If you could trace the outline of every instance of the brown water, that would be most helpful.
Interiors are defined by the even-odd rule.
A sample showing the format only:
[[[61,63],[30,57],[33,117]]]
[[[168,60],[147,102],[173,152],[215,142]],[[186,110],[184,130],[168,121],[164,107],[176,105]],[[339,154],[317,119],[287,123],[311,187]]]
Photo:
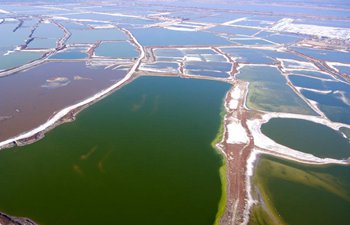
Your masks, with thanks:
[[[0,142],[21,133],[32,129],[48,120],[54,113],[68,106],[78,102],[108,87],[125,76],[128,71],[122,70],[117,70],[105,69],[101,66],[96,67],[86,66],[85,62],[49,62],[36,67],[29,70],[20,72],[11,76],[0,78]],[[54,79],[61,76],[61,80]]]

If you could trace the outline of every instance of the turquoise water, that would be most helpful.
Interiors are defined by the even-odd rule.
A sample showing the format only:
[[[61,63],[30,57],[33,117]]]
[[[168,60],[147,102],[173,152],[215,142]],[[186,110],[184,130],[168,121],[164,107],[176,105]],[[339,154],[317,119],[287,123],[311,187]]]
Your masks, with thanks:
[[[42,53],[34,52],[23,52],[15,51],[17,52],[13,52],[8,55],[4,56],[5,55],[0,56],[0,70],[4,70],[13,68],[30,62],[40,58],[42,57]]]
[[[221,185],[218,168],[222,165],[222,159],[210,144],[217,134],[220,124],[220,114],[223,98],[231,85],[211,81],[174,78],[142,77],[80,113],[75,122],[63,125],[48,133],[44,139],[31,145],[0,152],[0,210],[15,216],[26,216],[43,225],[80,224],[115,224],[132,225],[139,224],[160,225],[213,224],[221,195]]]

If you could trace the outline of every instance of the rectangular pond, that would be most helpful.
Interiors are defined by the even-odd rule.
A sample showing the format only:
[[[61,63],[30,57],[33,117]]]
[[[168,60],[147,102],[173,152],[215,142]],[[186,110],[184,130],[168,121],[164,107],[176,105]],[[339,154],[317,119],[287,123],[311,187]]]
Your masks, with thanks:
[[[308,90],[301,90],[301,94],[302,94],[307,98],[316,102],[321,111],[323,111],[327,117],[331,120],[336,122],[340,122],[350,124],[350,107],[348,103],[349,96],[347,98],[346,94],[348,95],[350,94],[347,92],[339,92],[321,93]]]
[[[348,52],[343,52],[331,50],[313,49],[309,48],[297,47],[293,47],[292,49],[302,53],[309,56],[314,57],[321,60],[338,62],[349,63],[350,63],[350,53]]]
[[[247,106],[252,109],[259,110],[275,112],[285,112],[301,114],[316,114],[293,90],[288,86],[285,78],[277,69],[273,67],[259,66],[246,66],[241,69],[239,75],[238,73],[237,78],[249,82],[249,90],[247,98]]]
[[[148,46],[186,46],[191,45],[195,46],[208,45],[208,46],[213,45],[226,45],[231,43],[226,40],[211,33],[200,31],[196,32],[178,31],[171,30],[160,28],[147,28],[143,29],[135,29],[131,31],[135,36],[141,45]]]
[[[79,43],[95,43],[99,41],[105,41],[112,40],[110,41],[117,40],[127,40],[128,37],[121,31],[115,28],[116,29],[100,29],[80,30],[71,30],[72,35],[71,36],[67,41],[68,44]]]
[[[59,60],[66,59],[64,60],[75,59],[86,59],[90,56],[87,53],[88,49],[86,48],[69,48],[62,51],[60,51],[49,57],[49,59],[55,59]]]
[[[43,55],[43,53],[37,52],[17,51],[15,51],[5,55],[0,55],[0,71],[5,70],[11,69],[25,64],[35,60],[40,59]]]
[[[104,42],[99,45],[95,50],[95,56],[100,56],[112,58],[133,58],[138,57],[139,53],[136,47],[130,43],[126,41],[122,41],[124,42]]]
[[[275,59],[278,58],[301,60],[303,61],[304,59],[300,57],[290,53],[264,49],[252,48],[234,47],[230,47],[232,48],[221,48],[221,50],[229,54],[233,57],[238,57],[236,61],[240,62],[258,64],[272,64],[276,62]]]

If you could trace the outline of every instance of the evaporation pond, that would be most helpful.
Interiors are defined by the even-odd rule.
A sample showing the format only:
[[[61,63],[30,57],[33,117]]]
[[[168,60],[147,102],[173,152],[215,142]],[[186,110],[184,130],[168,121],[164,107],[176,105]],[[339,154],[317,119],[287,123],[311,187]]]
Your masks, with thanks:
[[[72,34],[72,36],[68,39],[67,43],[71,44],[74,43],[95,43],[99,41],[108,40],[112,41],[113,40],[126,40],[127,36],[121,31],[117,29],[91,29],[89,30],[71,30]]]
[[[146,46],[169,46],[173,45],[182,46],[195,45],[193,46],[204,45],[226,45],[231,43],[228,41],[211,33],[207,32],[200,31],[196,32],[178,31],[171,30],[159,28],[149,28],[145,29],[136,29],[132,30],[132,32],[141,45]]]
[[[78,224],[91,225],[101,224],[146,225],[213,225],[221,195],[221,185],[219,169],[222,165],[221,156],[212,148],[211,144],[218,132],[221,120],[220,115],[225,94],[230,88],[229,84],[213,81],[175,78],[153,77],[141,77],[80,113],[74,122],[62,125],[48,133],[43,140],[30,145],[0,152],[0,207],[1,211],[16,216],[24,216],[32,219],[42,225],[74,225]]]
[[[43,54],[39,52],[32,52],[14,51],[16,52],[12,52],[6,55],[1,55],[0,58],[0,71],[3,70],[10,69],[28,63],[37,59],[41,58]]]
[[[302,53],[309,56],[315,57],[315,58],[327,61],[334,61],[339,62],[350,63],[350,53],[348,52],[344,52],[329,50],[314,49],[308,48],[299,47],[295,47],[292,49]]]
[[[347,139],[343,137],[341,133],[330,128],[324,125],[305,120],[285,118],[274,118],[262,125],[261,130],[267,136],[278,143],[294,149],[320,157],[325,158],[324,157],[342,159],[350,157],[350,144]]]
[[[259,186],[260,195],[265,200],[264,206],[269,205],[275,213],[275,217],[282,219],[283,223],[275,223],[278,224],[301,225],[324,225],[347,224],[350,220],[350,216],[349,212],[350,206],[350,167],[338,165],[319,166],[305,165],[268,156],[262,156],[259,160],[256,167],[255,183]]]
[[[125,42],[105,42],[99,45],[99,47],[95,49],[95,52],[96,56],[101,56],[115,58],[132,58],[137,57],[139,53],[138,52],[135,46],[129,43],[129,42],[123,41]]]
[[[62,51],[58,52],[49,58],[52,59],[84,59],[88,58],[87,49],[83,48],[71,48],[73,49],[69,49]]]
[[[246,66],[241,69],[239,75],[238,73],[237,78],[249,82],[249,89],[247,101],[247,106],[250,108],[260,110],[276,112],[286,112],[302,114],[315,114],[312,110],[286,83],[287,82],[278,69],[272,67],[262,66]]]
[[[121,69],[117,69],[113,70],[102,65],[93,65],[82,62],[47,62],[23,71],[1,78],[0,87],[0,94],[1,98],[0,105],[0,115],[7,119],[0,120],[0,141],[2,141],[26,131],[33,129],[46,121],[51,117],[53,113],[73,104],[77,103],[109,87],[119,80],[123,78],[127,72]]]

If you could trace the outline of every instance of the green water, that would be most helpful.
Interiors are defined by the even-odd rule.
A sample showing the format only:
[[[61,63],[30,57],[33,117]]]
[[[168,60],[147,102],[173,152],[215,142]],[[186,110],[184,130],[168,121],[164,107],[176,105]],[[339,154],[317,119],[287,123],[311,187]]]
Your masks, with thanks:
[[[350,142],[350,128],[342,127],[339,129],[340,133],[341,131],[344,136],[345,134],[345,137],[349,139]]]
[[[273,67],[261,66],[246,66],[241,69],[239,75],[238,73],[237,78],[249,82],[249,90],[247,98],[247,106],[252,109],[259,110],[275,112],[285,112],[301,114],[315,114],[309,106],[287,85],[287,81],[277,69]]]
[[[347,139],[343,137],[341,133],[334,130],[324,125],[305,120],[284,118],[274,118],[262,125],[261,130],[264,134],[278,143],[300,151],[312,154],[319,157],[325,157],[341,159],[350,157],[350,144]]]
[[[230,86],[226,84],[212,81],[153,77],[141,77],[112,95],[83,111],[73,123],[65,124],[48,133],[44,139],[31,145],[0,152],[0,210],[15,216],[23,216],[31,218],[42,225],[96,224],[151,225],[200,225],[213,225],[221,195],[221,185],[219,171],[222,161],[221,156],[210,146],[220,127],[220,114],[223,99]]]
[[[269,156],[262,156],[259,160],[256,169],[256,174],[253,179],[255,186],[255,197],[260,196],[260,204],[255,207],[252,214],[250,225],[275,224],[304,225],[309,225],[313,224],[322,225],[348,224],[350,217],[350,166],[341,166],[337,165],[325,166],[310,166],[279,159]]]

